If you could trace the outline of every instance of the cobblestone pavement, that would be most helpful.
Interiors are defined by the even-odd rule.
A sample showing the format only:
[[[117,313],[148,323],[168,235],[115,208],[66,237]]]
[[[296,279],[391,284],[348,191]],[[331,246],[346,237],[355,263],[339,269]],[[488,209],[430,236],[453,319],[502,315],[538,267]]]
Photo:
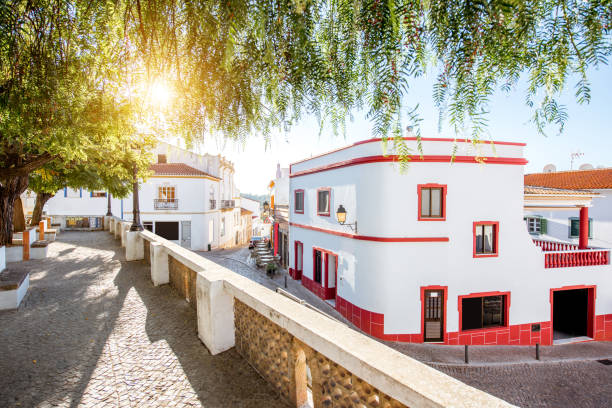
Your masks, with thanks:
[[[148,267],[139,262],[126,262],[118,243],[106,232],[63,232],[50,246],[48,259],[12,264],[8,267],[24,267],[31,271],[30,288],[19,310],[0,312],[0,407],[47,407],[51,406],[84,407],[180,407],[195,406],[218,407],[277,407],[286,406],[277,395],[233,349],[212,357],[197,337],[195,312],[166,285],[155,288],[150,281]]]
[[[541,347],[541,361],[535,361],[535,348],[520,346],[470,346],[470,366],[463,364],[464,346],[449,346],[384,342],[389,346],[409,356],[419,360],[468,384],[522,407],[612,407],[612,366],[606,366],[595,360],[612,358],[612,342],[593,342],[555,346]],[[199,254],[272,289],[279,287],[304,300],[329,315],[358,330],[329,304],[316,296],[297,282],[288,277],[286,290],[284,286],[285,272],[269,279],[263,270],[255,267],[248,261],[249,251],[245,247],[237,250],[225,250],[199,253]]]

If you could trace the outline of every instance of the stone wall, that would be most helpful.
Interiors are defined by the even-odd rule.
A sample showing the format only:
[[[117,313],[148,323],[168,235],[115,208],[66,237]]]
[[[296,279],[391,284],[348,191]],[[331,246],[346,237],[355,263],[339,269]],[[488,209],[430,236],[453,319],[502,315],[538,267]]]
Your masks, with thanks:
[[[197,309],[196,285],[197,273],[183,264],[172,256],[168,256],[170,286],[171,284],[179,293],[179,294],[189,302],[192,308]]]
[[[285,330],[235,298],[234,308],[236,349],[267,381],[273,385],[282,397],[294,406],[300,407],[307,402],[307,367],[310,367],[312,396],[315,408],[324,407],[393,408],[407,407],[378,390],[340,365],[301,342]]]

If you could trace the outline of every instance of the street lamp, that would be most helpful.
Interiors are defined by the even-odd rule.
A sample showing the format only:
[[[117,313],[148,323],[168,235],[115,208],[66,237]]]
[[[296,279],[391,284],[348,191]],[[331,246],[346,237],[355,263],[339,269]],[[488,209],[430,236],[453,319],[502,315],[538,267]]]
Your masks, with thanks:
[[[351,224],[347,224],[346,221],[347,210],[340,204],[338,208],[336,213],[337,219],[339,224],[349,226],[356,234],[357,232],[357,221]]]
[[[141,231],[145,230],[140,220],[139,199],[138,191],[139,189],[139,185],[137,175],[137,167],[136,162],[133,166],[133,221],[129,231]]]
[[[107,211],[106,216],[112,216],[111,203],[111,195],[109,191],[107,191]]]

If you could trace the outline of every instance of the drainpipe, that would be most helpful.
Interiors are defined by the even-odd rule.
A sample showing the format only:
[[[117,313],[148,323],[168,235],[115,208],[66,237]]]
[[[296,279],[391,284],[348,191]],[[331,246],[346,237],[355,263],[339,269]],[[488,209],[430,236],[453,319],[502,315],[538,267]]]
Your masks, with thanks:
[[[580,217],[579,224],[580,222],[579,233],[579,249],[588,249],[588,226],[589,222],[588,211],[588,207],[580,207]]]

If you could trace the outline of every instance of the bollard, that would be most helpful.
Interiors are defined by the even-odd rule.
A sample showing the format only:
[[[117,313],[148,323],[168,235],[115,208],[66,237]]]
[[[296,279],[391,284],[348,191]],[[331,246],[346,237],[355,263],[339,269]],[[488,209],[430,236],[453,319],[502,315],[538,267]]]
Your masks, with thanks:
[[[469,358],[468,349],[468,345],[465,345],[464,354],[464,359],[466,364],[469,364]]]
[[[285,274],[284,284],[285,290],[287,287],[287,277]]]
[[[536,360],[540,360],[540,344],[538,343],[536,343]]]

